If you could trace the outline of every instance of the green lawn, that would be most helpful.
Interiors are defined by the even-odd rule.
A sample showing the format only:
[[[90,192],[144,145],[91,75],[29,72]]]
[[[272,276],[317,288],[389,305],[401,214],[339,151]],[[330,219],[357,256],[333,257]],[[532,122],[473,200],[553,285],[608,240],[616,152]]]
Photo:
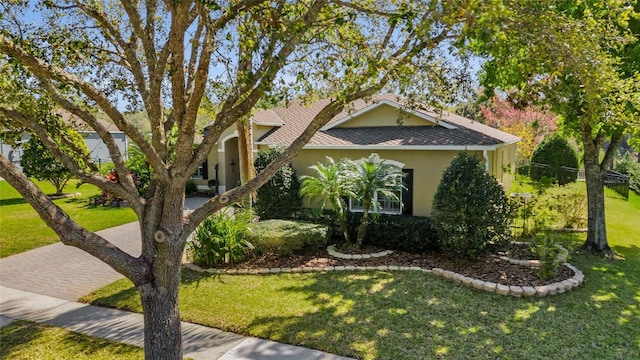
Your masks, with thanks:
[[[54,360],[63,359],[86,360],[95,359],[144,359],[143,349],[133,346],[96,338],[68,331],[58,328],[25,321],[18,321],[0,329],[0,359],[25,359],[42,360],[49,359]]]
[[[33,208],[5,181],[0,181],[0,258],[60,241],[58,237],[39,217]],[[64,189],[65,193],[79,192],[83,195],[79,197],[55,200],[54,202],[64,210],[81,225],[92,231],[96,231],[138,220],[131,208],[97,207],[89,206],[89,197],[100,194],[99,188],[89,184],[84,184],[76,189],[74,180]],[[53,186],[45,182],[37,182],[38,186],[47,194],[56,192]]]
[[[621,257],[613,261],[587,254],[573,254],[569,261],[583,270],[587,281],[582,286],[567,293],[546,298],[515,298],[498,296],[459,286],[438,277],[416,272],[339,272],[324,274],[311,273],[250,276],[218,276],[184,271],[181,292],[181,313],[184,320],[235,332],[309,347],[348,356],[367,359],[496,359],[640,359],[640,232],[637,221],[640,217],[640,198],[634,194],[629,202],[613,199],[606,199],[609,242]],[[87,296],[84,300],[99,305],[141,311],[139,299],[130,281],[121,280]],[[584,239],[584,234],[562,235],[569,246],[576,248]]]

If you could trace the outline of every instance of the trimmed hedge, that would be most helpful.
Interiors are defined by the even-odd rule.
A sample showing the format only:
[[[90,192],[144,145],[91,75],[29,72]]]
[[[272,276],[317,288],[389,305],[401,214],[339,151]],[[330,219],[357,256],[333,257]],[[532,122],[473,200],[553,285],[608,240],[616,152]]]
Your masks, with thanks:
[[[320,248],[326,246],[331,234],[330,226],[298,221],[272,219],[249,224],[249,230],[245,235],[245,240],[249,241],[255,248],[255,251],[260,254],[269,253],[283,255],[291,254],[305,249],[314,248]]]
[[[375,214],[370,218],[363,244],[373,245],[387,249],[398,250],[415,253],[439,250],[439,244],[437,232],[431,218],[406,215]],[[348,221],[348,226],[351,232],[350,236],[354,236],[363,213],[349,213],[347,217]]]

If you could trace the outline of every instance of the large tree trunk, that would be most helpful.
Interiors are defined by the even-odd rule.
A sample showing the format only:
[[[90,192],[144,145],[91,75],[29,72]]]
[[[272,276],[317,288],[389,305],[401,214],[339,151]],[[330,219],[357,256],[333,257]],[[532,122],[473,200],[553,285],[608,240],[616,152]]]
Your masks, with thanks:
[[[145,284],[140,289],[144,318],[144,338],[145,358],[150,360],[161,359],[182,359],[182,346],[180,318],[178,304],[178,285],[174,285],[166,287],[162,286],[153,286],[150,284]],[[173,277],[173,274],[166,274]]]
[[[584,139],[585,157],[584,157],[588,207],[588,229],[587,238],[583,246],[584,250],[602,253],[606,255],[612,254],[612,251],[608,245],[605,218],[604,189],[604,182],[606,171],[600,164],[598,160],[599,148],[592,142],[590,133],[583,134]]]
[[[584,250],[599,252],[609,254],[612,252],[608,244],[606,231],[604,197],[604,182],[605,172],[601,170],[597,164],[594,164],[585,166],[585,172],[587,192],[588,208],[588,233],[586,241],[583,246]]]
[[[182,228],[184,203],[184,191],[185,185],[179,181],[169,183],[164,186],[168,191],[158,190],[154,197],[156,201],[149,205],[148,210],[142,222],[143,246],[142,256],[150,270],[151,276],[141,283],[136,284],[141,297],[144,319],[144,342],[146,359],[182,359],[182,344],[179,305],[179,292],[183,252],[185,244],[180,236]]]

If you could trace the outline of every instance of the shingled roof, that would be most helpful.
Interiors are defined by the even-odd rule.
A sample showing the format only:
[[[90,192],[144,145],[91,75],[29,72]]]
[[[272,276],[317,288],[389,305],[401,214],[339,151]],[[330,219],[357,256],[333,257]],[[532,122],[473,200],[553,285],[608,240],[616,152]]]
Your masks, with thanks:
[[[314,135],[306,147],[311,148],[338,148],[357,147],[396,148],[471,148],[494,148],[501,144],[513,143],[519,141],[518,137],[466,118],[448,112],[438,113],[423,106],[406,107],[396,95],[378,95],[368,101],[360,100],[353,102],[350,108],[337,115],[321,130]],[[257,144],[278,145],[289,145],[303,132],[318,112],[328,104],[330,100],[320,100],[307,107],[299,103],[293,103],[286,107],[276,108],[256,113],[252,119],[256,124],[273,126],[275,128],[257,140]],[[335,126],[348,120],[354,114],[383,104],[394,106],[405,111],[409,111],[426,119],[430,119],[433,123],[423,126],[408,126],[340,127]]]

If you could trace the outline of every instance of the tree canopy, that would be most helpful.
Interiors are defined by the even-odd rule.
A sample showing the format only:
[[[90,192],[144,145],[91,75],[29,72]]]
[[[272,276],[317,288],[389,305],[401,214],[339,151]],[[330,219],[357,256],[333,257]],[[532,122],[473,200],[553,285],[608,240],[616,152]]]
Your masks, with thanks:
[[[450,49],[481,13],[494,11],[492,7],[469,0],[444,1],[366,0],[263,1],[259,0],[202,1],[101,1],[51,0],[36,3],[18,0],[0,3],[0,122],[5,132],[31,131],[80,180],[97,186],[127,201],[141,222],[142,254],[136,258],[83,228],[46,198],[39,189],[4,157],[0,155],[0,175],[21,193],[65,243],[87,251],[133,281],[141,296],[145,318],[145,350],[148,358],[182,358],[178,300],[181,260],[187,238],[204,218],[225,206],[252,193],[295,156],[313,134],[356,99],[368,97],[384,89],[432,103],[450,94],[457,78],[451,75]],[[250,114],[257,104],[307,100],[319,97],[331,99],[301,135],[255,178],[216,197],[188,215],[183,215],[184,193],[187,181],[210,153],[225,130]],[[54,129],[39,116],[59,110],[67,111],[96,132],[108,149],[120,182],[114,184],[100,175],[91,159],[81,162],[55,146]],[[139,193],[133,177],[111,134],[97,118],[106,117],[134,143],[147,160],[152,178],[144,194]],[[208,112],[212,122],[200,143],[196,144],[196,122],[206,99],[216,107]],[[151,134],[144,134],[126,114],[145,112]]]
[[[469,33],[468,48],[489,59],[483,67],[484,75],[481,82],[489,90],[515,91],[521,104],[545,104],[558,115],[561,128],[572,135],[582,144],[589,206],[589,230],[585,248],[610,253],[606,238],[603,189],[606,170],[610,165],[618,145],[626,133],[638,129],[640,101],[640,75],[636,60],[630,57],[637,45],[637,33],[628,25],[638,15],[633,11],[638,9],[635,1],[614,0],[602,1],[522,1],[504,2],[497,11],[481,19]],[[601,160],[599,155],[605,141],[611,144]]]

